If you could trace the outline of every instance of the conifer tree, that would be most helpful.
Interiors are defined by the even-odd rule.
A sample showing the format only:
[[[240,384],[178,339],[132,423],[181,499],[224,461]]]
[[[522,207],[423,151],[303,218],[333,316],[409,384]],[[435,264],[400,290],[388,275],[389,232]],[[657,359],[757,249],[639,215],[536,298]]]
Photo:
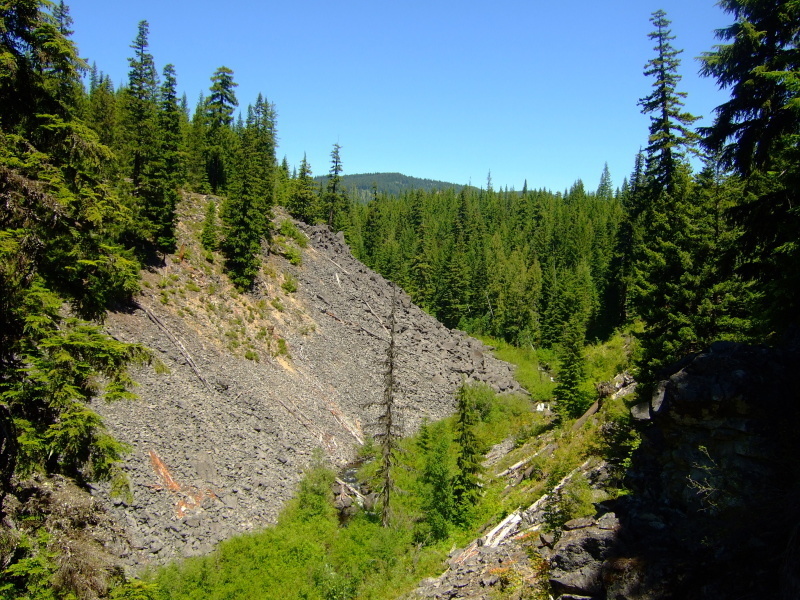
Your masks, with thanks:
[[[478,501],[480,494],[480,477],[483,471],[482,466],[482,452],[475,431],[475,426],[479,420],[474,400],[474,393],[470,386],[464,381],[456,393],[457,407],[457,419],[455,427],[455,435],[458,446],[458,453],[456,462],[457,470],[453,483],[453,489],[458,519],[463,525],[467,522],[470,509]]]
[[[110,148],[116,148],[118,144],[118,117],[117,96],[109,76],[102,73],[98,75],[96,84],[92,86],[89,95],[86,112],[86,120],[98,136],[100,142]]]
[[[393,476],[393,470],[397,463],[397,458],[399,451],[399,441],[402,434],[399,421],[399,417],[396,413],[395,396],[397,392],[395,370],[397,366],[397,350],[395,340],[396,322],[396,289],[393,285],[392,305],[390,316],[389,337],[384,364],[384,382],[382,399],[378,404],[379,414],[374,425],[376,432],[374,437],[380,449],[379,466],[376,476],[378,480],[378,493],[381,505],[381,523],[383,527],[388,527],[390,523],[391,511],[391,497],[395,490],[395,482]]]
[[[347,200],[341,188],[341,174],[343,170],[340,154],[341,145],[335,143],[331,152],[331,167],[328,176],[328,182],[325,190],[321,198],[322,217],[331,230],[339,230],[343,229],[346,214]]]
[[[674,49],[670,42],[673,38],[664,11],[656,11],[650,19],[657,29],[648,36],[656,42],[656,57],[647,63],[644,73],[655,79],[652,93],[640,101],[643,113],[651,115],[649,144],[646,149],[645,182],[635,199],[640,206],[638,219],[634,226],[637,238],[632,265],[632,295],[637,313],[645,323],[645,330],[640,336],[642,351],[639,367],[641,381],[652,382],[663,365],[673,362],[688,352],[699,350],[706,341],[701,339],[693,323],[697,309],[695,298],[687,287],[685,279],[688,273],[697,268],[698,257],[693,253],[691,211],[693,188],[690,168],[685,158],[687,151],[695,144],[697,137],[689,128],[697,118],[681,110],[684,93],[676,91],[680,51]]]
[[[650,135],[646,150],[647,162],[647,175],[650,187],[658,193],[664,192],[671,193],[677,177],[676,171],[680,166],[687,151],[692,149],[699,139],[699,135],[690,128],[698,118],[683,110],[685,93],[676,89],[681,77],[678,72],[682,50],[677,50],[670,44],[675,38],[669,28],[670,22],[662,9],[653,13],[651,20],[656,29],[647,36],[656,42],[655,51],[657,55],[646,64],[644,74],[655,79],[652,93],[639,101],[643,113],[650,115]]]
[[[221,215],[224,226],[224,235],[220,246],[226,260],[226,268],[234,284],[245,291],[253,286],[261,265],[260,256],[263,242],[268,241],[270,217],[270,209],[267,182],[262,177],[267,168],[264,163],[270,159],[260,151],[258,143],[258,131],[252,123],[243,130],[233,156],[231,178],[227,197],[222,207]]]
[[[1,482],[9,482],[9,469],[22,476],[36,470],[59,472],[85,480],[117,478],[124,446],[109,436],[99,415],[90,408],[90,400],[99,394],[96,381],[106,381],[102,394],[108,399],[130,397],[127,364],[148,358],[144,348],[120,342],[105,334],[98,325],[109,303],[128,299],[138,288],[138,264],[121,248],[114,236],[127,215],[103,178],[98,166],[115,158],[79,117],[81,110],[75,97],[61,95],[62,83],[78,87],[85,64],[66,35],[69,25],[63,18],[61,28],[50,12],[50,2],[10,2],[0,6],[3,33],[0,37],[0,61],[4,66],[0,81],[0,195],[6,204],[0,219],[0,419],[4,431],[17,438],[18,443],[0,444],[15,455],[3,454]],[[9,551],[13,561],[25,556],[25,548]]]
[[[149,23],[144,20],[139,22],[137,35],[131,46],[135,54],[127,60],[130,66],[128,84],[124,91],[124,112],[125,142],[124,150],[135,195],[140,194],[143,184],[144,172],[156,142],[156,126],[157,74],[152,54],[148,52]]]
[[[228,179],[232,152],[234,143],[232,138],[233,110],[238,104],[235,93],[235,88],[239,85],[233,81],[233,71],[225,66],[221,66],[216,70],[211,79],[212,83],[209,96],[205,102],[205,121],[208,131],[204,147],[207,179],[213,193],[217,193],[225,189]]]
[[[312,175],[311,167],[307,160],[305,153],[303,157],[297,178],[292,181],[292,190],[289,207],[290,212],[294,217],[312,225],[315,219],[317,196],[317,187]]]
[[[186,140],[186,169],[187,181],[189,188],[201,193],[210,193],[211,189],[208,180],[208,173],[206,166],[207,148],[206,150],[208,127],[207,128],[206,102],[205,95],[201,92],[190,122],[187,127]]]
[[[216,203],[213,199],[208,201],[206,208],[201,235],[201,241],[203,248],[210,252],[217,250],[219,245],[218,233],[217,212]]]
[[[723,0],[718,4],[735,18],[735,23],[718,31],[721,44],[703,56],[703,74],[715,78],[721,88],[730,90],[730,99],[717,107],[713,126],[703,130],[705,146],[718,156],[724,168],[731,169],[745,181],[741,204],[731,212],[742,230],[736,244],[743,254],[740,273],[753,283],[760,299],[758,312],[764,334],[799,322],[800,306],[797,291],[800,287],[800,244],[797,239],[800,228],[800,146],[797,141],[800,128],[800,42],[800,6],[791,0]]]
[[[431,426],[436,431],[429,441],[428,447],[424,449],[424,463],[420,479],[423,485],[422,496],[422,507],[430,541],[437,541],[447,538],[451,523],[455,517],[455,502],[451,469],[450,449],[451,443],[449,432],[445,432],[441,426]]]
[[[175,234],[175,213],[178,200],[178,188],[181,182],[181,151],[182,143],[181,111],[178,104],[176,87],[177,83],[174,66],[168,63],[163,72],[164,80],[160,89],[159,102],[159,110],[157,115],[158,135],[157,145],[150,169],[152,179],[150,193],[144,208],[143,213],[152,224],[154,235],[153,241],[156,248],[162,251],[171,252],[175,250],[176,243]]]
[[[558,383],[553,393],[556,412],[561,420],[565,420],[578,417],[588,408],[589,400],[582,386],[585,379],[585,360],[583,353],[585,330],[585,325],[579,316],[574,316],[566,322],[560,342],[560,366],[557,381]]]

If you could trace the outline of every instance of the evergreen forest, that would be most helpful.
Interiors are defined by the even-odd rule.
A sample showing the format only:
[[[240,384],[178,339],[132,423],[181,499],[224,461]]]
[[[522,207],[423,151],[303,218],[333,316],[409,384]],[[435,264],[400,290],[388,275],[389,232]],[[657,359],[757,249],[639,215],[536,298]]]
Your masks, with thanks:
[[[82,486],[105,480],[124,492],[123,445],[112,437],[89,401],[135,398],[130,367],[154,362],[150,348],[111,337],[102,327],[106,312],[131,305],[141,287],[140,273],[178,251],[176,206],[187,193],[203,194],[207,200],[202,236],[205,251],[222,253],[226,275],[242,295],[252,290],[273,232],[272,211],[279,206],[297,220],[342,232],[355,256],[408,293],[414,302],[447,326],[490,340],[509,357],[535,355],[557,366],[555,381],[534,392],[553,405],[557,425],[580,417],[593,402],[591,374],[614,377],[593,352],[628,336],[636,341],[630,366],[645,395],[670,364],[719,340],[777,344],[798,326],[800,273],[800,4],[793,0],[720,0],[731,24],[718,32],[719,43],[701,57],[702,72],[730,94],[708,127],[697,129],[681,86],[681,49],[665,11],[651,17],[653,55],[643,57],[642,97],[637,108],[651,120],[640,150],[631,152],[631,172],[616,189],[607,167],[592,184],[578,180],[568,190],[472,188],[427,183],[382,190],[365,175],[361,185],[344,182],[345,149],[334,143],[320,179],[304,156],[296,172],[278,154],[277,108],[264,95],[240,100],[233,67],[219,65],[194,105],[178,94],[179,68],[150,53],[148,21],[132,24],[127,81],[116,87],[100,67],[79,57],[68,4],[46,0],[11,0],[0,4],[0,500],[20,481],[37,473],[66,476]],[[525,440],[547,428],[512,399],[493,405],[486,390],[464,386],[457,397],[458,413],[446,422],[430,424],[413,440],[399,441],[390,424],[363,453],[376,459],[366,469],[387,510],[396,479],[415,494],[393,496],[397,514],[426,515],[392,536],[388,511],[342,529],[323,497],[333,475],[317,463],[279,523],[295,537],[269,542],[297,560],[272,572],[279,595],[302,589],[305,598],[389,597],[397,577],[407,589],[419,564],[433,573],[450,546],[496,514],[498,498],[481,493],[480,454],[512,431]],[[59,552],[42,536],[12,543],[0,538],[0,598],[84,598],[66,582],[52,583]],[[158,573],[143,581],[122,578],[103,595],[112,598],[250,597],[244,592],[208,592],[216,568],[211,561]],[[224,548],[215,560],[225,562],[243,551],[265,562],[280,560],[246,537]],[[175,589],[179,571],[186,577],[188,592]],[[548,473],[551,484],[564,474],[563,464]],[[228,586],[254,575],[243,572],[225,580]],[[402,461],[414,464],[414,476],[395,466]],[[413,555],[411,549],[430,546],[435,553]],[[384,408],[391,410],[390,379]]]

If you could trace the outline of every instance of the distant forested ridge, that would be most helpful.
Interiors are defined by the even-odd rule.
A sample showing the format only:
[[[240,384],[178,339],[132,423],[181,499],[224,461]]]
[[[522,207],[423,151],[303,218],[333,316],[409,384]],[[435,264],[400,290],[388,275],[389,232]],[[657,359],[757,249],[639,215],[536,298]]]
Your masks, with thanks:
[[[427,192],[438,190],[454,189],[457,193],[464,187],[463,185],[428,179],[418,178],[397,173],[368,173],[364,174],[342,175],[342,182],[351,196],[361,201],[367,201],[372,198],[375,191],[391,196],[397,196],[405,192],[413,190],[421,190]],[[324,184],[328,178],[324,176],[314,177],[318,184]]]

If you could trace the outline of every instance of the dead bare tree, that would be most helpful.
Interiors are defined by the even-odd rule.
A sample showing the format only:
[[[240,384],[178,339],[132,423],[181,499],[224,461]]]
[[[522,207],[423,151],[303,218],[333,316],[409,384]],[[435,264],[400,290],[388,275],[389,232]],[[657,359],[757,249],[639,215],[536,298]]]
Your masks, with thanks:
[[[399,440],[402,433],[395,410],[395,395],[396,391],[395,380],[396,356],[395,331],[396,287],[392,284],[393,289],[389,331],[389,340],[384,363],[384,388],[382,400],[377,403],[380,413],[375,423],[374,428],[376,432],[374,438],[380,449],[380,463],[377,475],[379,482],[379,488],[378,493],[381,500],[381,522],[384,527],[389,526],[391,497],[396,486],[391,473],[397,462],[397,456],[399,452]]]

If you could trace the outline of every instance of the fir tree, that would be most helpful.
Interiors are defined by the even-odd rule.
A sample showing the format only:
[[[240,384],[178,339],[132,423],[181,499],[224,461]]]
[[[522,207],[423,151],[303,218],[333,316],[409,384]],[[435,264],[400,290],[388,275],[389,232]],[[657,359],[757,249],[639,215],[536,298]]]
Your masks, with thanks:
[[[289,210],[292,216],[310,224],[314,222],[314,216],[316,212],[317,193],[316,184],[312,176],[311,166],[308,162],[305,153],[303,157],[297,178],[292,181],[292,191],[290,199]]]
[[[248,127],[243,130],[232,161],[233,169],[228,196],[223,205],[222,216],[224,227],[224,237],[220,247],[226,258],[226,267],[234,284],[241,289],[250,289],[253,285],[260,269],[260,257],[263,241],[269,241],[270,206],[271,196],[267,181],[263,179],[265,172],[271,172],[268,166],[271,157],[265,155],[259,144],[259,133],[251,111]]]
[[[646,150],[645,183],[636,192],[638,218],[634,226],[637,243],[633,250],[631,290],[635,308],[646,325],[641,337],[642,355],[639,362],[640,377],[643,382],[652,382],[663,365],[673,362],[688,352],[697,351],[707,340],[702,339],[694,323],[697,310],[696,298],[687,287],[686,275],[700,267],[692,239],[691,206],[693,190],[690,168],[685,158],[686,153],[695,143],[696,135],[688,129],[696,118],[680,110],[684,93],[676,91],[679,52],[670,45],[672,37],[664,11],[655,11],[651,20],[657,29],[649,36],[656,41],[656,57],[648,62],[644,73],[655,79],[653,92],[640,102],[643,112],[651,115],[650,142]]]
[[[556,412],[561,420],[565,420],[579,417],[588,408],[589,400],[583,389],[583,385],[585,378],[585,360],[583,356],[585,325],[579,316],[575,316],[566,323],[560,342],[560,364],[557,381],[558,383],[553,393]]]
[[[347,200],[341,188],[341,174],[343,170],[340,154],[341,145],[335,143],[331,152],[331,167],[328,176],[328,182],[321,199],[321,206],[323,213],[322,217],[328,225],[331,230],[341,230],[344,225],[343,219],[346,215]]]
[[[797,47],[800,34],[800,5],[788,0],[722,0],[719,5],[736,19],[733,24],[718,31],[721,44],[703,56],[703,75],[715,77],[720,87],[730,91],[730,100],[718,106],[713,126],[703,130],[705,146],[718,155],[723,167],[732,170],[745,181],[741,203],[731,211],[742,232],[736,242],[743,255],[740,273],[754,284],[760,298],[758,315],[765,334],[797,323],[800,309],[797,291],[800,287],[800,217],[798,191],[800,187],[800,148],[797,141],[800,128],[800,54]]]
[[[235,88],[239,85],[233,81],[233,71],[223,65],[217,69],[211,79],[212,83],[209,96],[205,102],[205,121],[208,131],[204,147],[207,179],[213,193],[217,193],[225,189],[228,179],[231,160],[230,156],[233,151],[233,143],[231,126],[233,122],[233,110],[238,104],[235,93]]]
[[[125,155],[127,156],[128,167],[135,195],[141,192],[143,174],[156,142],[156,119],[157,75],[153,57],[148,51],[149,23],[143,20],[139,22],[137,35],[131,47],[134,51],[134,56],[127,59],[130,65],[128,84],[124,92]]]
[[[434,426],[435,433],[424,452],[424,463],[420,478],[423,486],[421,491],[422,499],[422,507],[429,541],[435,542],[447,538],[451,523],[455,517],[455,501],[451,468],[450,450],[451,442],[449,432],[444,431],[441,426]]]
[[[175,213],[178,200],[178,190],[181,180],[181,157],[182,137],[181,114],[177,99],[175,69],[170,63],[163,70],[164,81],[160,89],[158,118],[158,144],[151,168],[152,178],[150,194],[144,207],[144,215],[152,224],[154,235],[153,241],[156,248],[165,252],[175,251]]]
[[[126,366],[149,356],[141,346],[122,343],[105,334],[99,325],[109,303],[127,300],[138,288],[138,264],[119,245],[113,234],[125,222],[126,212],[103,179],[97,165],[114,160],[109,150],[79,118],[80,108],[75,97],[59,95],[63,83],[80,87],[80,74],[85,67],[72,43],[46,10],[52,5],[42,2],[13,2],[0,7],[4,31],[0,38],[0,60],[4,65],[4,76],[0,76],[0,105],[4,106],[0,127],[0,194],[6,203],[0,219],[0,401],[3,430],[17,438],[17,443],[4,443],[2,482],[9,481],[11,470],[21,477],[37,470],[62,473],[81,479],[123,479],[119,464],[125,448],[108,434],[99,415],[90,408],[90,401],[99,394],[96,381],[105,381],[103,396],[108,399],[131,397],[127,390],[132,383]],[[21,546],[8,554],[15,561],[24,557],[26,550]]]
[[[652,93],[639,101],[643,113],[650,115],[650,131],[649,142],[646,150],[647,162],[647,174],[652,186],[670,193],[679,166],[686,152],[696,144],[699,135],[690,128],[698,118],[683,110],[683,100],[686,96],[685,92],[677,91],[677,84],[682,80],[678,72],[681,50],[677,50],[669,43],[675,39],[669,28],[670,22],[662,9],[652,14],[651,22],[657,28],[647,36],[656,42],[655,51],[657,55],[646,64],[644,74],[655,79]]]
[[[453,489],[457,514],[457,519],[462,525],[468,521],[471,508],[479,499],[481,486],[480,477],[483,471],[481,462],[483,455],[475,431],[475,427],[478,421],[478,414],[475,406],[473,389],[465,383],[461,385],[456,394],[457,406],[457,418],[455,428],[455,435],[458,446],[458,453],[456,463],[457,471],[453,483]]]
[[[203,224],[203,228],[201,234],[201,241],[203,248],[210,252],[217,250],[219,245],[218,234],[217,211],[217,206],[215,200],[209,200],[207,204]]]

